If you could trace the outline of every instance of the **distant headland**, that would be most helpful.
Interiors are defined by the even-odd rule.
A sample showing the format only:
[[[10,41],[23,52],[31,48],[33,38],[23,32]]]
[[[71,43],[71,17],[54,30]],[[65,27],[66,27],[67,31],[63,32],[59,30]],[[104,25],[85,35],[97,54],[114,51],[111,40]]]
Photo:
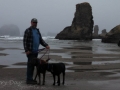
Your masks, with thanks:
[[[11,24],[7,25],[3,25],[0,29],[0,35],[5,35],[16,36],[20,36],[20,31],[17,25]]]

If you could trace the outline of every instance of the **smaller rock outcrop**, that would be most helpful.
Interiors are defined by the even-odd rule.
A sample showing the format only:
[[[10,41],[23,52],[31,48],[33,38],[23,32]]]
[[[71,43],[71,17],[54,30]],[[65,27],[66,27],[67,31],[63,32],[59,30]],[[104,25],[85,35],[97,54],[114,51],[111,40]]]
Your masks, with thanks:
[[[99,27],[100,26],[96,25],[95,24],[94,28],[93,32],[94,31],[92,35],[92,39],[100,39],[100,37],[98,33],[99,31]]]
[[[120,38],[120,25],[119,25],[115,27],[102,38],[102,42],[107,43],[118,43],[118,42]]]
[[[95,25],[94,28],[93,36],[96,37],[98,36],[98,33],[99,29],[98,25]]]
[[[15,24],[11,24],[9,25],[5,25],[0,28],[0,35],[5,35],[16,36],[20,36],[20,31],[18,27],[19,26],[13,25]]]
[[[107,33],[106,29],[103,29],[101,34],[99,35],[102,37],[104,37]]]

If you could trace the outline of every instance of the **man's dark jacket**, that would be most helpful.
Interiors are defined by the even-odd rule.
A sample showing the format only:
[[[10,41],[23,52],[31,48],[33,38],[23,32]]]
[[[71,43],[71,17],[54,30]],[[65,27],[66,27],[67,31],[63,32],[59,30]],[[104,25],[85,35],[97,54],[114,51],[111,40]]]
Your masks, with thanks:
[[[23,44],[25,52],[29,51],[32,52],[33,44],[33,40],[32,27],[30,27],[25,30],[23,40]],[[45,47],[49,45],[46,43],[45,42],[42,38],[41,34],[39,30],[39,29],[36,28],[40,36],[40,40],[39,38],[40,42],[40,44]]]

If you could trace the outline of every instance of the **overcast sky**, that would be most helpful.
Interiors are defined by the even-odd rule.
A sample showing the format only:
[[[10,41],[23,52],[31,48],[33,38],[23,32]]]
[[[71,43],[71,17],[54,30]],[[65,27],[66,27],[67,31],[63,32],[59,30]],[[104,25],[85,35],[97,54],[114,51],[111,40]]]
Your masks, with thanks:
[[[37,18],[38,20],[38,27],[42,33],[53,32],[57,33],[63,30],[66,26],[70,26],[74,17],[75,10],[76,8],[76,4],[84,2],[89,2],[92,7],[93,16],[94,21],[94,25],[99,25],[99,33],[101,33],[101,30],[106,29],[109,31],[115,26],[120,24],[120,10],[119,12],[120,6],[120,0],[0,0],[0,27],[6,24],[14,24],[18,26],[22,34],[24,31],[24,30],[30,26],[30,22],[32,18]]]

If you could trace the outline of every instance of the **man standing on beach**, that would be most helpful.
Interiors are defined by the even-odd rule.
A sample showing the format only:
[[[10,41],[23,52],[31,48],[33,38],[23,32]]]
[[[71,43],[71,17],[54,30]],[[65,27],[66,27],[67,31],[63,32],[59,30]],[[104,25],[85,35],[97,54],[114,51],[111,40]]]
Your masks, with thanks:
[[[31,26],[25,30],[23,40],[23,45],[26,53],[27,59],[28,57],[27,68],[27,76],[26,83],[29,84],[37,84],[37,81],[34,81],[33,78],[34,66],[30,64],[30,62],[33,58],[37,58],[38,54],[39,44],[40,44],[45,47],[47,48],[45,49],[50,49],[49,45],[46,43],[45,42],[42,38],[41,34],[39,30],[38,28],[37,30],[37,24],[38,22],[36,18],[33,18],[31,21]]]

